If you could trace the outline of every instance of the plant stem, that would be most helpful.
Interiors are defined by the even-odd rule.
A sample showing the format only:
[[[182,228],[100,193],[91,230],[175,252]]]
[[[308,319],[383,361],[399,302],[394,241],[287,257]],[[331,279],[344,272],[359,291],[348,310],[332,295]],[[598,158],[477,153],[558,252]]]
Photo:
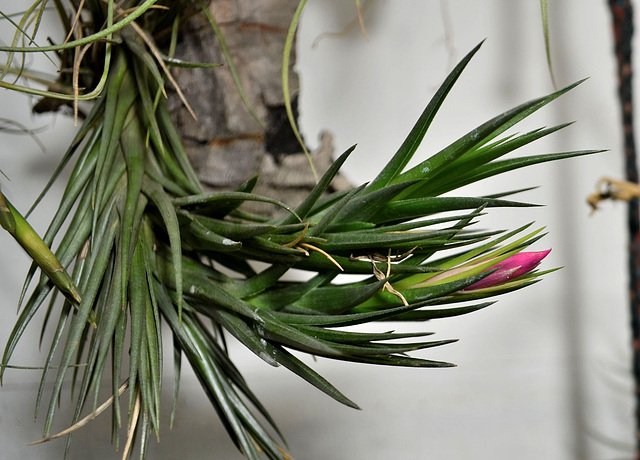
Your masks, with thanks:
[[[626,180],[638,184],[638,175],[633,124],[632,62],[633,8],[631,0],[609,0],[609,6],[612,14],[615,49],[617,63],[618,89],[622,116]],[[638,199],[631,199],[628,205],[629,252],[628,256],[629,278],[629,296],[631,312],[632,341],[633,351],[632,364],[635,383],[635,390],[636,406],[635,410],[636,428],[636,459],[640,459],[640,216]]]

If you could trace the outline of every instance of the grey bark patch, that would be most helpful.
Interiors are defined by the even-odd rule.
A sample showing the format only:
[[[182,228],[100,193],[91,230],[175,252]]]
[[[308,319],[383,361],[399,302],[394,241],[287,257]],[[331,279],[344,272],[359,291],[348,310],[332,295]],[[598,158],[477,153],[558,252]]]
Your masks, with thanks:
[[[198,178],[211,190],[233,190],[257,173],[260,177],[255,192],[283,201],[290,206],[296,206],[316,184],[307,159],[294,136],[286,116],[281,80],[282,53],[289,23],[297,6],[297,2],[238,0],[213,0],[210,7],[222,30],[250,104],[268,129],[263,129],[246,107],[237,89],[227,65],[218,68],[200,69],[177,68],[172,71],[197,117],[197,121],[193,119],[182,105],[174,92],[170,92],[170,109]],[[197,16],[189,19],[183,28],[175,57],[192,62],[225,62],[218,40],[205,17]],[[333,149],[330,136],[326,134],[318,153],[312,156],[318,173],[322,174],[332,162]],[[289,67],[291,98],[296,101],[299,88],[298,77],[294,71],[295,57],[293,52]],[[251,210],[270,213],[277,210],[273,207],[253,203]],[[338,177],[333,185],[335,190],[349,186],[346,180]]]

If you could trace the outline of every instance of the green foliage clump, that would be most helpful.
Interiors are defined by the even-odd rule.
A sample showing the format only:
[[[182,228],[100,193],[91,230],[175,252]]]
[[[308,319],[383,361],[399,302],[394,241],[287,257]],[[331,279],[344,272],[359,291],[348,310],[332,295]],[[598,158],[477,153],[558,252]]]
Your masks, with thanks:
[[[371,183],[329,195],[326,189],[354,148],[341,155],[300,205],[294,208],[253,192],[257,176],[233,192],[205,193],[191,167],[163,97],[168,65],[196,66],[171,58],[181,20],[201,8],[199,2],[129,2],[127,11],[113,2],[88,1],[71,16],[59,1],[54,2],[69,36],[81,37],[56,46],[34,47],[24,27],[32,20],[39,21],[47,2],[37,2],[16,26],[17,36],[27,37],[27,45],[1,48],[11,54],[54,50],[74,71],[57,82],[60,92],[27,89],[2,81],[1,86],[68,101],[94,99],[93,105],[54,176],[74,158],[75,163],[58,210],[42,240],[12,205],[0,194],[0,222],[35,259],[25,286],[35,281],[4,351],[0,376],[35,313],[46,304],[45,327],[54,328],[37,398],[37,411],[45,398],[44,385],[49,377],[55,379],[44,424],[44,438],[49,439],[65,376],[71,372],[76,406],[69,433],[84,423],[83,413],[97,411],[99,389],[107,380],[112,392],[113,428],[116,444],[124,418],[128,427],[125,454],[138,436],[144,458],[149,433],[159,434],[163,359],[162,323],[167,323],[174,352],[175,404],[183,359],[187,360],[238,448],[248,457],[288,458],[275,424],[227,354],[225,338],[230,334],[269,365],[286,367],[340,403],[357,406],[291,351],[353,362],[412,367],[446,367],[452,364],[410,356],[411,352],[452,342],[427,340],[429,333],[359,332],[345,327],[389,320],[418,322],[470,313],[490,305],[485,298],[531,285],[542,272],[531,272],[490,288],[464,290],[493,272],[492,266],[518,253],[540,238],[540,230],[525,233],[526,226],[509,232],[475,231],[470,228],[489,207],[532,206],[504,198],[516,191],[489,197],[453,197],[449,192],[482,179],[534,164],[593,153],[586,151],[504,158],[508,153],[567,126],[558,126],[502,136],[508,129],[576,85],[526,103],[493,118],[412,168],[406,168],[451,88],[480,46],[472,50],[448,76],[396,153]],[[242,203],[258,200],[285,209],[286,215],[272,218],[245,212]],[[172,37],[168,56],[161,54],[153,39],[161,34]],[[294,268],[312,274],[306,281],[290,281],[284,276]],[[340,274],[368,275],[363,280],[334,283]],[[126,415],[121,414],[120,397],[128,390]],[[449,277],[442,275],[461,266],[467,269]],[[268,266],[259,272],[252,261],[261,261]],[[66,296],[61,304],[55,302],[57,292]],[[4,74],[20,71],[5,65]],[[80,95],[79,87],[96,89]],[[38,265],[44,273],[35,280]],[[55,253],[49,249],[58,237]],[[85,61],[73,53],[86,53]]]

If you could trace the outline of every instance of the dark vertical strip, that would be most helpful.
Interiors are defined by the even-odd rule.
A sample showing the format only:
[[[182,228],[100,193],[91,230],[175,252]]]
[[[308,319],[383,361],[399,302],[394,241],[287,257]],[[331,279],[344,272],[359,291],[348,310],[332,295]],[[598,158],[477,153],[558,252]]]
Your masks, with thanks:
[[[638,179],[633,122],[632,64],[633,8],[631,0],[609,0],[609,5],[612,15],[618,78],[618,92],[620,101],[623,127],[626,180],[631,182],[638,183]],[[636,406],[635,410],[636,430],[636,459],[640,459],[640,308],[640,223],[638,199],[632,199],[628,205],[629,251],[629,295],[631,311],[631,318],[633,353],[633,361],[632,365],[635,382],[635,394]]]

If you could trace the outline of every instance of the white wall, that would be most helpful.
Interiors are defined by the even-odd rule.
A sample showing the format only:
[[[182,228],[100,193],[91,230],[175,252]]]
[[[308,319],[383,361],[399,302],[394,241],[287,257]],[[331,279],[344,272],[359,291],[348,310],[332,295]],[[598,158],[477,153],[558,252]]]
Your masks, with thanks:
[[[530,210],[493,210],[482,221],[486,228],[514,228],[532,220],[550,232],[535,248],[554,248],[544,267],[566,267],[531,288],[505,296],[493,307],[469,316],[407,327],[437,332],[436,338],[461,338],[458,343],[424,352],[422,356],[456,362],[458,368],[442,370],[395,369],[319,361],[313,365],[364,410],[345,409],[280,368],[273,370],[238,347],[233,352],[254,391],[263,398],[287,438],[296,459],[567,459],[631,458],[633,436],[628,319],[626,299],[624,203],[607,203],[592,217],[584,201],[601,175],[622,176],[622,158],[609,13],[603,0],[549,2],[553,63],[558,84],[564,86],[589,75],[590,79],[525,122],[519,131],[576,120],[576,124],[524,151],[533,153],[598,148],[612,149],[606,154],[530,168],[471,187],[466,194],[484,194],[536,185],[542,187],[522,197],[547,206]],[[417,156],[422,159],[487,119],[519,103],[553,91],[546,65],[538,1],[489,0],[477,1],[371,0],[365,16],[369,42],[355,28],[341,38],[327,38],[312,50],[311,43],[322,32],[340,30],[355,17],[353,2],[338,0],[310,0],[303,18],[298,43],[301,84],[301,127],[309,143],[325,128],[333,132],[338,152],[357,142],[359,146],[344,168],[352,182],[369,181],[395,150],[454,63],[482,39],[487,40],[451,93]],[[38,135],[48,147],[43,154],[32,140],[19,136],[3,136],[0,151],[0,168],[12,181],[3,180],[3,189],[20,209],[27,209],[41,188],[70,138],[71,123],[65,117],[32,118],[23,97],[1,91],[0,115],[50,129]],[[195,380],[188,375],[183,383],[177,427],[163,430],[161,444],[151,443],[152,458],[238,458]],[[30,420],[39,376],[37,371],[12,371],[0,391],[0,444],[6,458],[54,458],[62,452],[64,442],[28,448],[23,445],[38,438],[42,423]],[[8,337],[28,259],[6,234],[0,234],[1,342]],[[109,414],[75,438],[70,458],[86,458],[89,447],[100,446],[92,458],[114,458],[109,441]],[[32,327],[33,344],[15,357],[14,364],[40,365],[42,357],[30,351],[37,345],[37,328]],[[34,217],[34,226],[42,232],[56,202],[53,195]],[[451,29],[443,29],[442,5],[450,15]],[[11,1],[0,0],[0,10],[16,10]]]

